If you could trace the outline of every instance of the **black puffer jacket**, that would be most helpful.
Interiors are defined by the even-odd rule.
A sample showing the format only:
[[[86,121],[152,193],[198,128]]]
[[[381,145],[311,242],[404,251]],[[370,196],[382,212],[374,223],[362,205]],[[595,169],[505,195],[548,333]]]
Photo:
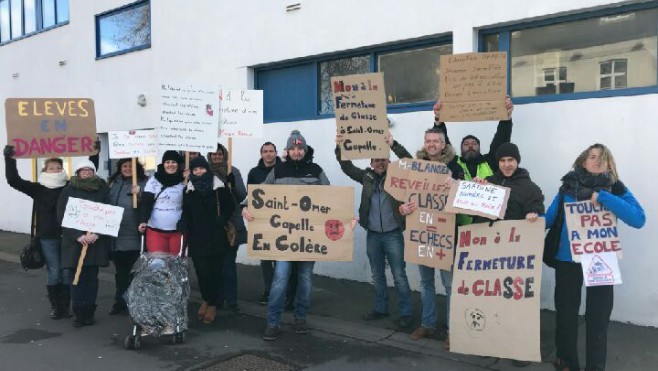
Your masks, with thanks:
[[[249,171],[247,180],[247,184],[262,184],[265,180],[271,171],[274,167],[282,162],[280,158],[277,155],[276,160],[274,165],[270,167],[266,167],[262,159],[260,159],[257,166],[253,168]]]
[[[520,220],[524,219],[528,213],[536,213],[541,215],[545,213],[544,204],[544,196],[541,190],[531,179],[527,170],[522,168],[518,168],[510,177],[504,177],[500,171],[496,172],[493,176],[488,177],[487,181],[492,184],[507,187],[511,189],[504,220]]]
[[[5,157],[5,171],[7,182],[11,187],[25,194],[33,199],[33,210],[36,210],[37,218],[36,234],[41,238],[48,239],[59,239],[62,233],[61,224],[57,218],[57,202],[60,194],[65,187],[50,189],[37,182],[31,182],[20,178],[17,168],[16,160],[10,157]]]

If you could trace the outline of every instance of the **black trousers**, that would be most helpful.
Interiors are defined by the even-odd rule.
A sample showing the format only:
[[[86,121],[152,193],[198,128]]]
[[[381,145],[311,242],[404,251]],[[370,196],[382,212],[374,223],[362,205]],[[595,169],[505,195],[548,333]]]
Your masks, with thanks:
[[[218,302],[219,287],[223,286],[223,257],[192,257],[193,262],[197,276],[199,286],[203,300],[211,306],[216,306]]]
[[[140,255],[140,251],[116,251],[112,253],[112,257],[115,268],[115,302],[119,304],[126,305],[123,296],[130,284],[132,278],[131,274],[131,270],[134,264]]]
[[[580,370],[577,348],[578,338],[578,314],[581,302],[581,294],[583,282],[583,276],[581,264],[559,261],[555,267],[556,283],[554,298],[556,310],[556,335],[555,339],[558,358],[572,370]],[[605,370],[607,351],[607,330],[613,306],[613,286],[586,287],[586,310],[585,314],[586,326],[586,370]]]

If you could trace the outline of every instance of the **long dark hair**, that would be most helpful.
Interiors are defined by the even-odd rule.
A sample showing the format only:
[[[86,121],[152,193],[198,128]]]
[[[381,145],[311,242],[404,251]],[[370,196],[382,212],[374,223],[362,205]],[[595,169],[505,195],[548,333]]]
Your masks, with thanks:
[[[121,176],[121,168],[124,163],[131,161],[131,158],[122,158],[117,161],[117,166],[115,172],[110,176],[108,180],[108,184],[112,184],[117,178]],[[140,181],[147,179],[143,165],[138,161],[136,161],[136,170],[137,180]]]

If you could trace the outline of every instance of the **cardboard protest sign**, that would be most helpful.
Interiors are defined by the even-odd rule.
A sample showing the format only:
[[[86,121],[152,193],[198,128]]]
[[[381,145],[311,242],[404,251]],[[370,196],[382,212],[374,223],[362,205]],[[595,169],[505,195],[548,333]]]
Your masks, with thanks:
[[[414,213],[406,216],[405,247],[405,261],[409,262],[450,271],[454,255],[455,227],[455,215],[444,212],[450,189],[446,182],[450,175],[447,167],[444,163],[414,159],[401,159],[388,165],[384,190],[400,202],[415,202],[418,208]]]
[[[219,118],[219,137],[242,137],[263,138],[263,90],[220,90],[219,97],[220,101]]]
[[[606,252],[615,252],[618,258],[622,258],[622,248],[618,234],[617,223],[617,217],[611,212],[601,205],[595,206],[589,199],[588,201],[572,202],[564,202],[566,224],[568,232],[570,243],[572,259],[576,262],[580,262],[583,255],[588,254],[598,254]]]
[[[386,114],[386,101],[383,73],[366,74],[332,77],[331,82],[337,126],[337,132],[343,135],[345,139],[341,145],[341,160],[380,158],[388,158],[390,149],[383,137],[388,131],[388,120]]]
[[[471,53],[447,55],[440,55],[440,84],[439,88],[442,105],[440,112],[441,121],[473,121],[506,120],[508,116],[505,104],[507,92],[507,52],[490,52],[488,53]]]
[[[495,220],[504,218],[510,192],[510,188],[489,184],[484,185],[469,181],[458,181],[451,189],[447,202],[446,211],[449,212],[480,216]]]
[[[168,150],[176,150],[206,153],[216,150],[218,127],[217,111],[219,107],[219,98],[217,89],[213,88],[163,83],[160,90],[161,96],[161,107],[159,129],[159,153]]]
[[[583,254],[581,257],[581,263],[585,285],[588,286],[617,285],[622,283],[618,260],[616,253],[612,252],[601,252],[603,253],[587,254]]]
[[[157,156],[158,152],[158,132],[155,130],[131,130],[129,131],[112,131],[108,132],[109,146],[109,158],[114,159],[150,156]]]
[[[77,198],[70,197],[67,203],[62,225],[64,227],[117,237],[124,210],[122,207],[99,203]]]
[[[544,218],[540,218],[534,223],[524,220],[500,221],[493,224],[483,223],[459,227],[457,253],[454,267],[450,313],[450,351],[460,353],[540,362],[540,300],[542,260],[545,224]]]
[[[351,261],[353,257],[353,234],[350,224],[354,213],[353,187],[322,186],[316,185],[301,186],[297,185],[248,185],[248,209],[255,220],[249,223],[247,249],[249,258],[288,261]]]
[[[97,153],[93,146],[96,139],[96,126],[94,104],[93,100],[88,98],[10,98],[5,101],[6,124],[7,132],[7,143],[15,147],[16,157],[21,158],[80,156],[87,156]]]

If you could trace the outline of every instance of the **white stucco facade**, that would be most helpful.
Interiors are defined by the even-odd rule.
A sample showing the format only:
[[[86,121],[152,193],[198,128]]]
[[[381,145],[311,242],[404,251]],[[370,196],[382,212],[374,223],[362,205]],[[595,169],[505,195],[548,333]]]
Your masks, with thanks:
[[[554,15],[628,3],[599,0],[532,2],[525,0],[475,0],[454,2],[427,0],[402,1],[388,0],[235,1],[199,0],[184,2],[161,0],[151,2],[151,48],[110,58],[96,60],[94,15],[127,4],[125,0],[86,1],[70,0],[70,24],[0,46],[0,98],[19,97],[89,97],[95,100],[98,132],[156,127],[159,117],[159,85],[161,81],[181,81],[244,89],[253,87],[253,71],[250,66],[417,38],[429,35],[453,34],[453,53],[477,51],[479,28],[544,18]],[[658,326],[658,272],[652,263],[658,260],[656,220],[658,193],[653,190],[657,169],[658,149],[651,141],[658,135],[658,127],[653,126],[658,98],[654,93],[634,96],[559,101],[516,105],[513,116],[514,122],[513,141],[518,144],[522,155],[522,163],[543,190],[548,205],[557,191],[560,179],[569,169],[577,155],[591,143],[600,142],[610,146],[615,156],[620,176],[645,208],[648,224],[639,231],[622,225],[620,232],[625,252],[620,264],[624,284],[616,288],[612,319],[642,325]],[[355,186],[355,206],[359,203],[360,187],[342,174],[333,155],[335,128],[334,119],[265,124],[265,138],[282,147],[291,129],[299,129],[315,149],[316,158],[333,184]],[[0,182],[0,202],[3,206],[0,229],[29,232],[30,200],[9,187],[5,182]],[[356,234],[354,261],[350,263],[318,263],[314,272],[318,274],[361,281],[371,281],[365,250],[365,232],[359,228]],[[432,122],[432,112],[393,113],[393,136],[411,151],[422,146],[422,133]],[[245,175],[258,162],[261,140],[235,139],[234,165]],[[485,152],[496,128],[496,122],[448,124],[450,137],[457,140],[468,133],[480,137]],[[541,295],[543,308],[553,308],[553,270],[545,268]],[[408,265],[407,270],[412,288],[418,289],[419,277],[416,265]],[[23,177],[29,177],[30,161],[20,160],[18,169]],[[238,261],[248,264],[258,264],[241,249]],[[287,13],[285,6],[301,2],[301,9]],[[136,103],[140,94],[146,95],[147,105],[143,108]],[[6,143],[6,131],[0,129],[0,144]],[[358,161],[358,165],[367,167],[367,161]],[[437,273],[437,288],[442,289]],[[262,277],[239,277],[258,280]],[[2,104],[0,117],[5,117]]]

